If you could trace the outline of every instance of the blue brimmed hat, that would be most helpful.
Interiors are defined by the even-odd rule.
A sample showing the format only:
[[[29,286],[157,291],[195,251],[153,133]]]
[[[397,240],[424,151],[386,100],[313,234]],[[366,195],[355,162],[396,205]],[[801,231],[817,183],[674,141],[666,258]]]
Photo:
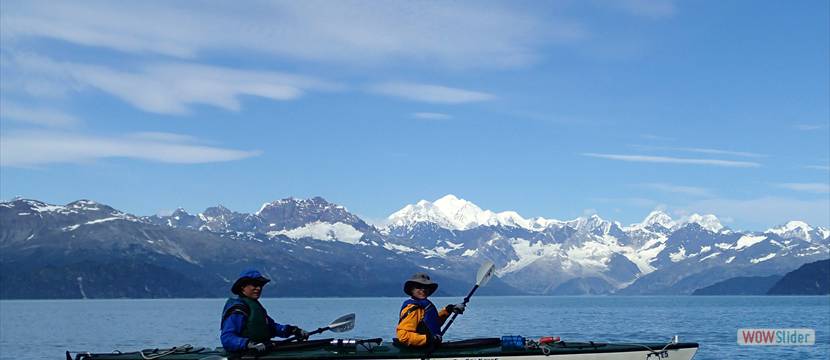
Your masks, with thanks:
[[[231,289],[231,292],[237,295],[239,295],[241,291],[241,288],[248,284],[253,284],[263,286],[271,280],[262,275],[258,270],[252,269],[248,269],[241,272],[238,279],[236,280]]]

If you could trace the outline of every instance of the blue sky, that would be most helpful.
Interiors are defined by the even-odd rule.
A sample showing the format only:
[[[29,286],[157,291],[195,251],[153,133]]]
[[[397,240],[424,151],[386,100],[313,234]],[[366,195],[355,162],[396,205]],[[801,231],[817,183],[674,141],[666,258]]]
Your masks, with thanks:
[[[452,193],[493,211],[515,210],[526,217],[569,219],[592,213],[626,223],[637,222],[657,208],[679,218],[692,213],[713,213],[731,228],[759,230],[794,219],[830,226],[830,9],[827,1],[620,1],[408,2],[247,2],[245,7],[221,2],[41,2],[3,1],[0,10],[0,194],[4,200],[19,196],[60,204],[87,197],[142,216],[181,207],[195,213],[218,203],[240,212],[255,212],[262,203],[285,197],[322,196],[375,223],[408,203]]]

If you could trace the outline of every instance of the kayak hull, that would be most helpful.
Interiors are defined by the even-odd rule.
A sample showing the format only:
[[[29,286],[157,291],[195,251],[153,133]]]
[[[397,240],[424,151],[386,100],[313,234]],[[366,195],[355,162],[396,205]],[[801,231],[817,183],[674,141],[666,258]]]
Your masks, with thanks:
[[[492,344],[465,346],[453,346],[449,343],[447,347],[433,350],[404,348],[388,342],[383,342],[346,347],[330,345],[327,340],[319,340],[319,347],[312,343],[305,346],[282,348],[266,353],[228,353],[221,349],[193,348],[152,349],[126,353],[79,353],[73,358],[67,352],[67,357],[75,360],[129,360],[148,359],[171,360],[229,360],[240,359],[285,360],[395,360],[418,359],[464,360],[692,360],[699,347],[697,343],[610,344],[606,343],[569,343],[561,342],[536,348],[504,349],[499,345]]]
[[[433,356],[429,359],[454,360],[643,360],[647,359],[662,360],[692,360],[698,349],[694,349],[685,349],[669,350],[663,355],[646,350],[641,351],[596,353],[564,354],[510,356],[474,357],[441,357]],[[399,360],[403,358],[378,359],[370,358],[373,360]],[[410,359],[424,359],[420,357],[413,357]],[[651,358],[648,357],[651,353]]]

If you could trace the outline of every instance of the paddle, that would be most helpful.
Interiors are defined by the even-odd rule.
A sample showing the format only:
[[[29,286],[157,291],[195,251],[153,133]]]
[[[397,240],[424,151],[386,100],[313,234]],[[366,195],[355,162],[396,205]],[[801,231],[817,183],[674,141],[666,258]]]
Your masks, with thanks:
[[[328,326],[322,327],[308,333],[308,337],[309,336],[315,335],[329,330],[335,332],[345,332],[353,329],[355,324],[355,313],[349,313],[351,314],[344,315],[338,318],[331,322]],[[285,343],[297,340],[298,339],[297,335],[287,339],[277,343]]]
[[[490,261],[486,261],[479,269],[477,273],[476,282],[475,286],[471,290],[468,295],[464,298],[462,304],[466,305],[469,301],[471,297],[480,286],[484,286],[489,280],[495,271],[495,267],[494,263]],[[440,335],[443,336],[454,321],[459,313],[453,313],[452,317],[449,320],[441,331]]]

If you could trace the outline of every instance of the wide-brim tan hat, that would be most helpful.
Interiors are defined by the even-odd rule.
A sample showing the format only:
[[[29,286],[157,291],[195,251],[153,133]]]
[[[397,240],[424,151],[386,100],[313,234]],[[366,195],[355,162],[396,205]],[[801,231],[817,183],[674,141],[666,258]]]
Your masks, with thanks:
[[[405,282],[404,287],[404,291],[406,294],[411,296],[411,290],[416,287],[425,287],[427,292],[427,296],[429,296],[437,290],[438,284],[432,281],[429,276],[425,273],[418,272],[412,275],[410,279]]]

